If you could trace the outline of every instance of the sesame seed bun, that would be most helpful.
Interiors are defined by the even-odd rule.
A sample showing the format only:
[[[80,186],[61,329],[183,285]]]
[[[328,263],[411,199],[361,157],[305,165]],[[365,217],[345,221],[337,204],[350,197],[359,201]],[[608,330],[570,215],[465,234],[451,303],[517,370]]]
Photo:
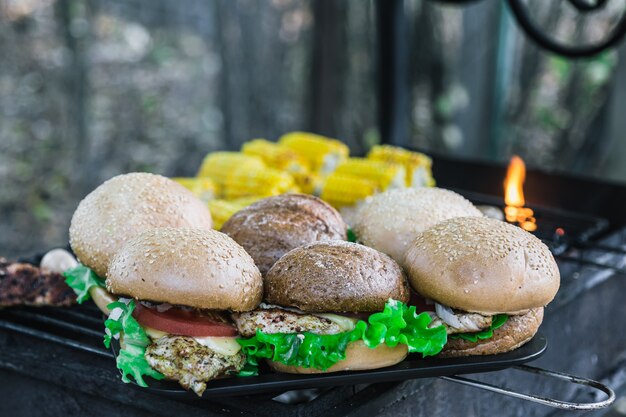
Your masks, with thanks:
[[[392,366],[400,362],[406,358],[408,351],[407,345],[399,344],[392,348],[383,344],[371,349],[365,345],[363,341],[356,341],[348,344],[346,351],[346,359],[339,362],[324,371],[318,369],[284,365],[280,362],[268,361],[269,366],[277,372],[303,374],[312,374],[375,369]]]
[[[236,213],[222,226],[221,231],[227,234],[244,247],[255,261],[264,276],[275,262],[287,252],[299,246],[318,241],[331,240],[346,240],[347,227],[340,215],[335,209],[317,197],[301,194],[286,194],[263,199]]]
[[[489,315],[500,313],[521,314],[531,309],[545,306],[554,298],[559,287],[560,277],[558,267],[548,247],[533,235],[517,227],[495,219],[474,217],[448,219],[419,234],[407,251],[405,264],[410,284],[418,293],[439,303],[457,309]]]
[[[100,185],[80,202],[72,218],[69,233],[71,247],[81,263],[95,271],[100,277],[105,277],[108,265],[114,255],[125,242],[145,230],[158,227],[191,227],[208,229],[212,227],[211,215],[206,205],[199,200],[188,190],[166,177],[147,173],[131,173],[114,177]]]
[[[381,311],[390,297],[406,303],[409,298],[409,289],[406,278],[399,265],[385,254],[359,244],[342,241],[327,241],[314,243],[294,249],[283,256],[268,272],[265,278],[265,300],[270,303],[286,307],[296,307],[305,312],[366,312]]]
[[[502,327],[494,330],[493,337],[475,342],[459,339],[453,339],[449,338],[447,343],[439,356],[444,357],[455,357],[475,355],[487,355],[507,352],[516,349],[531,340],[536,333],[542,322],[544,310],[543,308],[531,309],[527,314],[510,316]]]
[[[158,228],[145,231],[128,241],[113,258],[108,271],[106,283],[107,289],[114,294],[129,296],[138,299],[208,309],[240,311],[247,311],[255,308],[260,303],[262,296],[262,278],[252,259],[243,248],[226,235],[217,231],[205,229],[173,228]]]
[[[444,220],[456,217],[469,216],[482,217],[482,213],[469,201],[460,195],[451,191],[439,188],[414,188],[410,189],[390,190],[372,197],[357,211],[352,227],[360,242],[387,254],[402,265],[407,247],[415,238],[417,234]]]

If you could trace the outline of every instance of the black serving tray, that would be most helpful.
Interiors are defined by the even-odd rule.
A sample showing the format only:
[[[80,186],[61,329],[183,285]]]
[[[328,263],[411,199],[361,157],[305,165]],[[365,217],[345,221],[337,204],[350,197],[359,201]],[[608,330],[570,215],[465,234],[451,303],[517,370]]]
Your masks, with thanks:
[[[208,399],[213,397],[234,396],[286,391],[299,389],[320,388],[331,386],[365,384],[412,379],[496,371],[535,360],[543,354],[547,347],[547,338],[539,331],[531,341],[516,350],[499,355],[473,356],[458,358],[443,358],[433,357],[423,358],[418,354],[411,354],[403,361],[395,366],[372,370],[306,375],[273,373],[267,370],[261,369],[260,375],[255,377],[236,377],[214,380],[209,383],[202,397],[197,397],[193,392],[187,391],[174,381],[157,381],[146,377],[149,387],[143,389],[156,394],[185,399],[196,398]],[[119,345],[115,339],[111,346],[115,356],[119,349]]]

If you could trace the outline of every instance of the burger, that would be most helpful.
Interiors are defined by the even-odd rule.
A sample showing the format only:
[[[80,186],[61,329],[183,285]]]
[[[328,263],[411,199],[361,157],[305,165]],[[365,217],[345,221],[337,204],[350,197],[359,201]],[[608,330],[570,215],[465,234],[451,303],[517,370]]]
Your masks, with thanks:
[[[318,241],[333,240],[347,240],[347,227],[340,215],[335,209],[325,202],[314,196],[302,194],[285,194],[263,199],[236,213],[222,226],[221,231],[227,234],[245,248],[255,261],[263,276],[281,256],[293,249],[300,246]]]
[[[144,231],[124,244],[111,261],[107,272],[106,289],[120,299],[108,306],[111,311],[106,322],[105,345],[109,346],[113,338],[119,339],[120,347],[116,360],[125,382],[129,382],[130,375],[139,386],[147,386],[144,377],[175,380],[201,397],[208,381],[242,372],[246,363],[245,356],[236,340],[239,334],[229,318],[229,312],[242,312],[254,309],[261,301],[263,290],[262,278],[252,259],[245,250],[225,234],[212,230],[184,228],[158,228]]]
[[[342,241],[325,241],[313,243],[291,250],[278,260],[267,273],[264,280],[264,301],[257,310],[232,314],[237,328],[243,339],[239,340],[250,366],[257,366],[261,360],[267,360],[274,370],[291,373],[312,373],[370,369],[391,366],[403,360],[409,352],[419,352],[426,356],[437,354],[446,342],[446,333],[443,326],[429,327],[431,319],[427,313],[417,314],[414,307],[408,307],[409,287],[401,267],[387,255],[359,244]]]
[[[444,221],[419,234],[406,253],[405,264],[411,286],[433,306],[433,325],[442,324],[446,329],[450,339],[440,355],[450,357],[495,354],[514,350],[532,339],[541,324],[545,307],[555,296],[559,287],[560,277],[558,267],[548,247],[533,235],[517,227],[495,219],[475,217],[462,217]]]
[[[126,242],[141,232],[158,227],[179,227],[211,229],[212,225],[211,215],[206,205],[199,200],[189,191],[175,182],[163,176],[146,173],[130,173],[113,177],[99,186],[85,197],[79,204],[72,218],[69,231],[70,244],[79,261],[80,265],[65,271],[66,283],[77,293],[77,300],[80,304],[91,297],[101,310],[108,314],[107,305],[115,300],[105,290],[104,281],[108,267],[113,257]]]
[[[419,233],[441,221],[457,217],[473,216],[482,217],[482,213],[469,201],[457,193],[445,189],[425,187],[408,189],[390,190],[374,196],[369,199],[357,210],[352,228],[359,242],[385,253],[402,265],[405,253],[409,245]]]

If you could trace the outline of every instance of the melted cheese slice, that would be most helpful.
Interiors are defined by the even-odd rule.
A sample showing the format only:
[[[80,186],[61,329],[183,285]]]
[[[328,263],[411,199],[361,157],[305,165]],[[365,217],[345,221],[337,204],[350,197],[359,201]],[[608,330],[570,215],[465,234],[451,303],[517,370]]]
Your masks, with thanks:
[[[241,350],[241,346],[237,342],[235,337],[193,337],[200,344],[219,354],[226,356],[231,356],[236,354]],[[169,336],[169,334],[165,332],[145,326],[143,326],[146,333],[152,340],[155,340],[165,336]]]
[[[162,337],[167,336],[168,336],[168,333],[149,327],[145,326],[142,326],[144,329],[146,333],[152,340],[156,340]]]
[[[205,337],[201,338],[195,337],[194,339],[199,343],[204,346],[212,350],[217,353],[221,354],[225,356],[231,356],[237,354],[241,350],[241,346],[237,342],[235,337]]]
[[[350,331],[354,329],[355,325],[358,320],[356,318],[352,318],[330,313],[316,313],[315,315],[319,317],[325,318],[331,321],[336,324],[341,328],[343,332]]]

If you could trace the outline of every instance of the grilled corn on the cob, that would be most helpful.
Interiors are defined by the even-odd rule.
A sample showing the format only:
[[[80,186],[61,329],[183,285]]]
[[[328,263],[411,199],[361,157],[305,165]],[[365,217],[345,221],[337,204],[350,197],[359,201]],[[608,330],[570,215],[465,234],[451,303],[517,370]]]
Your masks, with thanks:
[[[255,139],[243,144],[241,150],[243,154],[247,155],[260,157],[269,167],[290,172],[307,172],[310,167],[309,163],[305,157],[297,151],[263,139]]]
[[[231,199],[256,195],[271,196],[289,192],[299,192],[299,189],[295,183],[293,177],[288,173],[271,168],[264,168],[259,170],[245,169],[235,169],[228,175],[223,184],[222,192],[222,196],[227,199]]]
[[[409,151],[401,148],[388,145],[373,146],[366,158],[373,160],[401,164],[405,167],[407,176],[406,178],[407,186],[413,187],[428,186],[434,186],[435,182],[432,173],[432,162],[431,158],[424,154],[416,152]]]
[[[301,193],[311,194],[319,196],[322,189],[323,181],[320,175],[310,172],[294,172],[291,174]]]
[[[284,135],[279,139],[279,145],[295,151],[307,158],[313,171],[324,175],[331,174],[340,162],[348,157],[349,153],[348,147],[343,143],[337,140],[310,133],[302,132],[292,132]]]
[[[215,198],[218,194],[216,185],[214,183],[210,178],[187,178],[179,177],[177,178],[173,178],[173,180],[188,189],[197,197],[202,201],[207,202]]]
[[[344,206],[352,205],[374,194],[379,190],[376,182],[366,179],[337,173],[333,173],[327,177],[320,197],[336,208],[340,208]]]
[[[240,171],[244,170],[261,171],[265,168],[265,164],[261,158],[254,156],[246,155],[236,152],[214,152],[207,155],[204,159],[198,172],[197,177],[207,177],[214,181],[219,187],[223,187],[230,175],[236,170]]]
[[[231,200],[216,199],[209,202],[208,204],[214,224],[214,228],[218,230],[221,229],[222,225],[234,214],[251,204],[263,198],[263,196],[252,196],[243,198]]]
[[[380,190],[385,190],[391,188],[402,188],[406,187],[406,171],[403,165],[396,163],[391,163],[362,158],[349,158],[338,166],[335,173],[353,176],[370,180],[376,182]]]
[[[209,202],[208,205],[211,215],[213,222],[213,227],[217,230],[221,229],[222,225],[235,213],[241,209],[238,205],[232,202],[225,200],[220,199],[216,199]]]

